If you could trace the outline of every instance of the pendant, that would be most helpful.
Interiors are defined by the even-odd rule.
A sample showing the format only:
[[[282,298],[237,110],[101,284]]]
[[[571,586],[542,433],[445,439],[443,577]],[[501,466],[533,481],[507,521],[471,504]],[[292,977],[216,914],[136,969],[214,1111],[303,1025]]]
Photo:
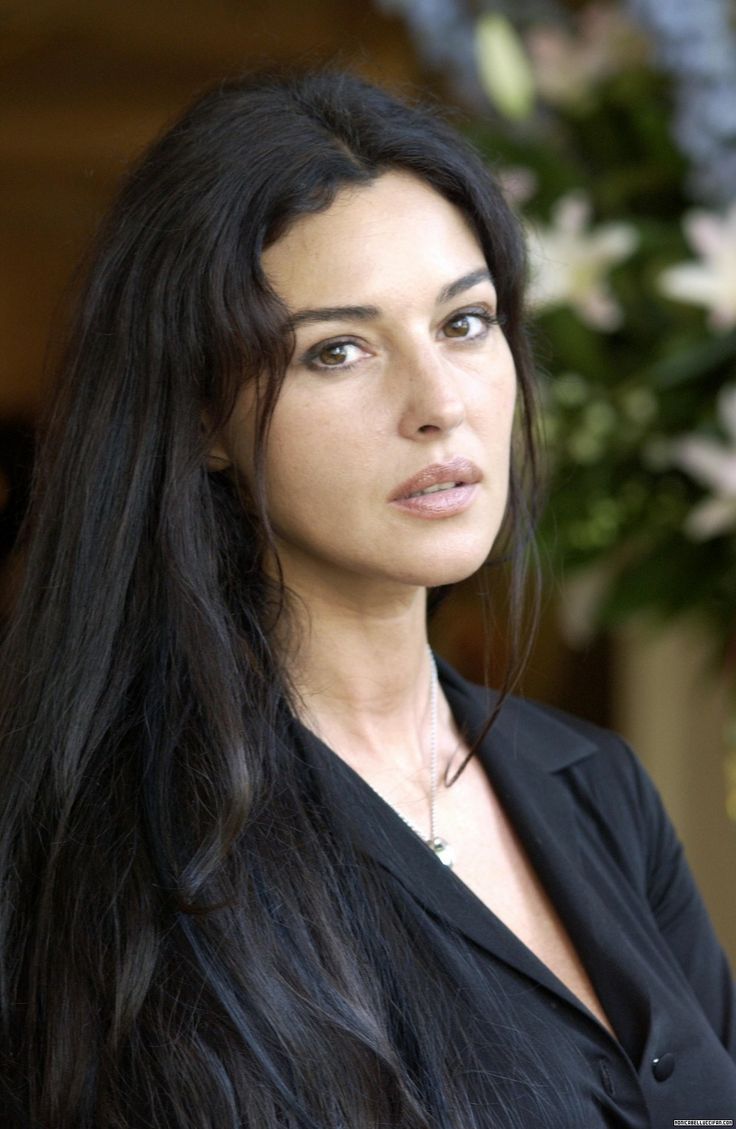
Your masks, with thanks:
[[[454,862],[454,854],[450,846],[447,841],[439,837],[436,837],[432,840],[425,840],[427,845],[439,859],[443,864],[452,869]]]

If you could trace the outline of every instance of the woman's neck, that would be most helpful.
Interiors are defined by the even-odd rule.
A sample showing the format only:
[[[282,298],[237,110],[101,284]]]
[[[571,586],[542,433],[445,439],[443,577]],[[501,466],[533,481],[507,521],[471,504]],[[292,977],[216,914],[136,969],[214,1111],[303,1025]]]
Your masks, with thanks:
[[[431,721],[429,705],[432,668],[426,640],[426,591],[418,588],[390,602],[357,601],[331,591],[328,599],[300,599],[298,646],[290,656],[290,676],[299,698],[297,705],[302,721],[358,770],[401,772],[405,775],[424,774],[427,766]]]

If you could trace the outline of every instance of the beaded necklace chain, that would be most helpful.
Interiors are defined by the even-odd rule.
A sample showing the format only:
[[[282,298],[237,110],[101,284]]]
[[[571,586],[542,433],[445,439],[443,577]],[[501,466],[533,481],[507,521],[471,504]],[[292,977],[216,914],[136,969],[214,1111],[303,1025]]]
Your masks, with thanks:
[[[454,854],[449,843],[436,833],[436,808],[438,780],[437,752],[438,736],[438,676],[436,664],[431,649],[427,647],[431,669],[430,678],[430,829],[429,838],[426,838],[418,828],[391,804],[377,789],[373,789],[396,813],[404,822],[447,867],[452,868],[454,863]]]

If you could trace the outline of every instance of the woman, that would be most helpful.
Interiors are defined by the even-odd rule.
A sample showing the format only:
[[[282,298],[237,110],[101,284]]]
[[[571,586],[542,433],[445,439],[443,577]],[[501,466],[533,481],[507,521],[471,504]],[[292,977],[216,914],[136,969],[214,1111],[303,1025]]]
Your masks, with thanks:
[[[522,480],[532,473],[531,370],[521,319],[524,258],[518,228],[480,160],[439,119],[343,74],[318,74],[227,83],[204,97],[146,154],[128,180],[99,238],[68,345],[37,476],[25,589],[8,640],[1,841],[4,1124],[35,1129],[307,1127],[311,1129],[661,1126],[680,1116],[731,1117],[736,1109],[735,1008],[728,969],[656,795],[638,765],[613,735],[468,684],[426,648],[427,605],[495,553],[512,562],[516,614],[529,532]]]

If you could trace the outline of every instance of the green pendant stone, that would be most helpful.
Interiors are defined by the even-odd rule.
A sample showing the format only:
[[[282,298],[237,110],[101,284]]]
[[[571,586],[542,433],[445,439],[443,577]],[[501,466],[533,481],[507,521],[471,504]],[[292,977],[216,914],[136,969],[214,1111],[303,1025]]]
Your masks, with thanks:
[[[452,869],[454,862],[454,854],[450,846],[447,841],[439,837],[435,837],[434,840],[427,840],[427,844],[443,864]]]

